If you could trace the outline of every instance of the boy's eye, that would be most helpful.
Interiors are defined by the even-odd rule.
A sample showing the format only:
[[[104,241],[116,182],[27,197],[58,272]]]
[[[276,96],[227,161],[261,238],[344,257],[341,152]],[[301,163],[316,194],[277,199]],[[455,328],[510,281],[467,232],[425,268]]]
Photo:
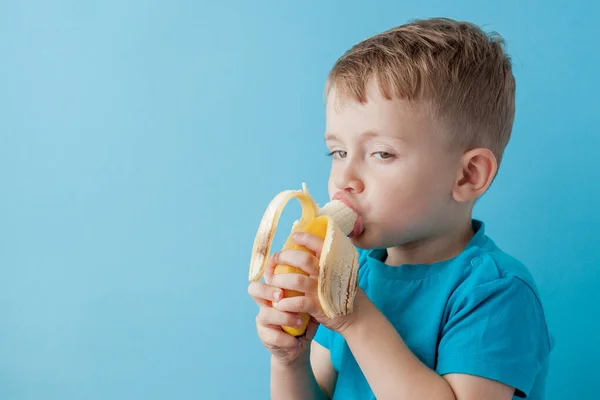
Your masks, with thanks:
[[[328,153],[329,156],[333,156],[335,158],[345,158],[347,154],[347,152],[339,150],[335,151],[332,151]]]
[[[385,159],[383,160],[391,158],[394,156],[390,153],[386,152],[377,152],[373,154],[377,155],[375,156],[379,155],[379,157],[377,158],[383,159]]]

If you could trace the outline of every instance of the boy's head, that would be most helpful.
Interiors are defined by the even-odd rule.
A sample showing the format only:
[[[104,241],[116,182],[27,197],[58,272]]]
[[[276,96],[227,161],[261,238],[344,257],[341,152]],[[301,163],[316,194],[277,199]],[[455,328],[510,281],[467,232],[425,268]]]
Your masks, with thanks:
[[[515,109],[515,83],[509,58],[504,52],[502,39],[496,35],[489,36],[473,24],[445,19],[430,19],[406,24],[369,38],[355,45],[335,63],[326,85],[326,142],[334,157],[329,186],[330,196],[343,196],[359,211],[364,227],[363,233],[354,239],[359,247],[390,247],[441,234],[470,219],[471,208],[475,200],[485,192],[495,176],[512,129]]]

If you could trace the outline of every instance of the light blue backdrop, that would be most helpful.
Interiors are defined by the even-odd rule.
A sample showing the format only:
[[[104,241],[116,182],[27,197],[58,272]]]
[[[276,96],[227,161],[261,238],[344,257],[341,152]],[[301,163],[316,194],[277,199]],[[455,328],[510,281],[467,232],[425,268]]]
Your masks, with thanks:
[[[0,2],[0,399],[268,399],[269,356],[256,337],[254,323],[257,308],[247,295],[247,268],[255,229],[268,201],[280,190],[299,187],[304,180],[320,202],[325,202],[328,159],[324,156],[322,86],[331,64],[356,41],[413,18],[443,16],[470,20],[505,35],[513,59],[518,88],[515,130],[500,177],[477,209],[476,216],[487,221],[489,232],[499,244],[528,264],[539,284],[556,344],[548,385],[550,399],[593,399],[598,394],[600,275],[599,103],[598,6],[590,2],[493,1],[349,2],[186,1],[140,1]],[[292,204],[282,222],[289,224],[299,209]]]

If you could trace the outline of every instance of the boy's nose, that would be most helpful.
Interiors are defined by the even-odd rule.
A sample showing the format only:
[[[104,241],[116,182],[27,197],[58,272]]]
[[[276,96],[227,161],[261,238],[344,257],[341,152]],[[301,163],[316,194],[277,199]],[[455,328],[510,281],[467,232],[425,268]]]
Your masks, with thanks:
[[[352,167],[348,167],[343,170],[341,174],[336,178],[335,183],[338,189],[354,194],[362,192],[364,189],[364,184],[356,172]]]

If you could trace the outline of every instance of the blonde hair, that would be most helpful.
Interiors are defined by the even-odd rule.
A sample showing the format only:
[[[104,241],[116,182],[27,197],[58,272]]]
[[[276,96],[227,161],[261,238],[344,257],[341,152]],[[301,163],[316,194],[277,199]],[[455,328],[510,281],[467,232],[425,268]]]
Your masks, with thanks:
[[[367,100],[366,90],[369,80],[375,78],[384,97],[388,99],[395,97],[427,105],[435,120],[441,123],[442,128],[450,133],[450,144],[466,150],[478,147],[488,147],[494,154],[499,164],[511,134],[515,110],[515,80],[512,73],[511,60],[503,50],[504,39],[495,32],[488,35],[472,23],[455,21],[445,18],[424,20],[416,20],[373,36],[356,44],[337,60],[328,77],[325,92],[326,96],[333,87],[341,97],[349,97],[364,104]]]

